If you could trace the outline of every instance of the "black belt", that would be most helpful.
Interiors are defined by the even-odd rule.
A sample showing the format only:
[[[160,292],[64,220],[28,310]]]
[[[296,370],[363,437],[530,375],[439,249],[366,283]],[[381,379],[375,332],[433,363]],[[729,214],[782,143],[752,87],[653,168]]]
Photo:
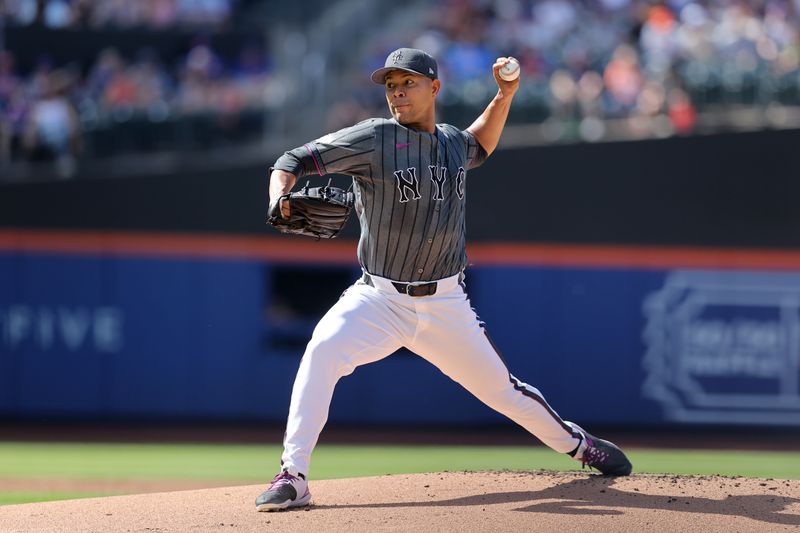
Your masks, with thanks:
[[[433,282],[418,284],[396,282],[392,281],[391,283],[399,293],[415,297],[429,296],[435,294],[437,289],[437,282]],[[369,274],[365,272],[363,278],[365,283],[371,286],[375,286]]]

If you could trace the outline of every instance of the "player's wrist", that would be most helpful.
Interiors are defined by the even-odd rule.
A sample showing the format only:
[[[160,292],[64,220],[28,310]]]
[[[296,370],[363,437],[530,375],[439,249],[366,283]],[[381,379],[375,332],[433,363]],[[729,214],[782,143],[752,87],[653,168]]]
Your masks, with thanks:
[[[268,213],[268,218],[288,218],[288,203],[284,200],[286,200],[286,195],[282,195],[277,197],[269,202]]]
[[[499,103],[511,106],[510,105],[512,100],[518,89],[518,84],[515,88],[498,88],[498,91],[494,99]]]
[[[280,202],[278,198],[269,202],[268,210],[267,214],[269,219],[271,218],[279,216],[279,206]]]

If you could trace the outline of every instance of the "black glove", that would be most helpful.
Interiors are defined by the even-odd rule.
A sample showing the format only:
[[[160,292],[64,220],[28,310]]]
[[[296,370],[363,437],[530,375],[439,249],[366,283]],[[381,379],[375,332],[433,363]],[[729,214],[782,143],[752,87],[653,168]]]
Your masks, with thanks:
[[[281,232],[311,236],[318,239],[335,237],[344,226],[352,210],[354,203],[354,194],[350,189],[346,191],[336,187],[330,187],[330,181],[326,187],[309,188],[308,183],[301,190],[283,195],[270,203],[268,214],[268,222]],[[288,219],[282,217],[280,208],[281,200],[288,202],[290,210],[290,215]]]

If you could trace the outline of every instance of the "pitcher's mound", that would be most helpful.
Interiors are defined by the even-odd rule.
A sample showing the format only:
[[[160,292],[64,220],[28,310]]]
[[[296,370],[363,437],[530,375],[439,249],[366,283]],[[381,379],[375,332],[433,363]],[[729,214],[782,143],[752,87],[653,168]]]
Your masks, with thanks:
[[[675,476],[638,474],[624,478],[610,478],[579,472],[534,472],[471,472],[399,475],[311,482],[312,505],[304,509],[267,513],[255,512],[254,499],[266,486],[262,485],[231,487],[6,506],[0,508],[1,531],[96,531],[100,532],[265,531],[343,532],[348,531],[585,531],[619,532],[642,531],[701,531],[710,532],[795,530],[800,524],[800,481],[707,476]]]

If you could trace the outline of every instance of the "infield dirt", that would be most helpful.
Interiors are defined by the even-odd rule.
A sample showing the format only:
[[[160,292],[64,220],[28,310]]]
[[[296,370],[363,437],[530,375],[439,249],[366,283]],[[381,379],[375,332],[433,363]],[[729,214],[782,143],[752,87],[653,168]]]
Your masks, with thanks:
[[[304,509],[267,513],[256,513],[253,500],[265,487],[261,485],[214,488],[7,506],[0,508],[0,530],[5,532],[60,531],[180,532],[187,531],[446,531],[461,532],[586,530],[607,532],[658,531],[748,532],[797,530],[800,526],[800,481],[711,476],[682,476],[637,474],[624,478],[609,478],[588,473],[527,472],[470,472],[397,475],[365,478],[311,481],[312,505]]]

